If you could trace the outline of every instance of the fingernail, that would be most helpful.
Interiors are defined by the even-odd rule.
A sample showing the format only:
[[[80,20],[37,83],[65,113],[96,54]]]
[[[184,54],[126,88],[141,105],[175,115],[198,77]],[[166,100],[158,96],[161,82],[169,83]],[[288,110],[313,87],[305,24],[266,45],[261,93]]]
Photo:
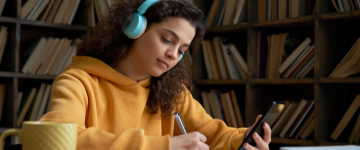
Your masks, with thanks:
[[[258,136],[257,135],[256,133],[253,133],[253,136],[254,138]]]
[[[244,146],[247,150],[248,147],[248,144],[246,143],[245,142]]]

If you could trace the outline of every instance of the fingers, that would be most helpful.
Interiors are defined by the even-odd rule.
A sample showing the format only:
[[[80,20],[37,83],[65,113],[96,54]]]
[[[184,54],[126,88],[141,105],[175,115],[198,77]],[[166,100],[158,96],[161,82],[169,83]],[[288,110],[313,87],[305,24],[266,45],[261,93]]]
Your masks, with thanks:
[[[263,115],[258,115],[256,119],[255,123],[258,122],[258,121],[262,116]]]
[[[207,140],[206,136],[198,132],[192,132],[188,134],[191,134],[191,136],[197,138],[202,142],[206,142]]]
[[[247,143],[245,143],[244,146],[245,149],[248,150],[256,150],[258,149],[253,146]]]
[[[263,136],[264,138],[263,139],[265,143],[269,144],[271,141],[271,130],[270,126],[266,123],[264,123],[263,126],[264,132]]]
[[[268,144],[269,143],[266,143],[256,132],[252,134],[252,136],[254,140],[255,141],[258,148],[262,150],[268,150],[269,149]]]
[[[209,146],[206,144],[205,143],[207,140],[206,136],[198,132],[193,132],[188,134],[191,136],[196,139],[194,140],[192,140],[192,145],[191,147],[201,150],[209,150]]]

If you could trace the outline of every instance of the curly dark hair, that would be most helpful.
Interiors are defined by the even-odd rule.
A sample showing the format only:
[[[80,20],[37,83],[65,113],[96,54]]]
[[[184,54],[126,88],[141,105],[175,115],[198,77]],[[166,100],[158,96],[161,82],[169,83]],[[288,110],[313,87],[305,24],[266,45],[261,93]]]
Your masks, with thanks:
[[[110,7],[105,16],[102,17],[100,22],[90,31],[81,37],[80,41],[77,45],[77,50],[76,55],[81,56],[89,56],[101,60],[112,67],[116,67],[119,61],[126,57],[134,40],[129,38],[123,33],[122,27],[131,20],[132,15],[145,0],[119,0]],[[177,101],[183,92],[185,94],[186,88],[191,91],[193,87],[192,84],[190,71],[187,66],[186,59],[183,59],[171,69],[158,77],[151,77],[150,84],[147,88],[150,88],[150,93],[147,102],[149,109],[147,110],[150,114],[154,114],[158,112],[158,107],[161,107],[162,116],[170,114],[176,107],[176,105],[183,103],[183,100]],[[185,0],[168,0],[164,1],[160,1],[151,6],[144,15],[147,19],[149,27],[154,23],[158,23],[167,17],[181,17],[189,21],[192,26],[195,27],[196,31],[192,44],[200,42],[203,38],[205,33],[204,17],[202,11],[197,8],[194,4]],[[184,57],[188,57],[186,54]]]

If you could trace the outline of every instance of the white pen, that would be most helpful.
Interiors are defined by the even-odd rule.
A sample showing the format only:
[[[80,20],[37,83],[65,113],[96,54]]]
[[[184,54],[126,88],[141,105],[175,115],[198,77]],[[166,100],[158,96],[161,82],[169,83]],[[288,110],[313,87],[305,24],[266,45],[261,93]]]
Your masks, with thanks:
[[[187,134],[187,133],[185,129],[185,127],[182,120],[181,116],[176,112],[175,111],[174,115],[178,125],[179,125],[180,131],[181,129],[182,134]]]

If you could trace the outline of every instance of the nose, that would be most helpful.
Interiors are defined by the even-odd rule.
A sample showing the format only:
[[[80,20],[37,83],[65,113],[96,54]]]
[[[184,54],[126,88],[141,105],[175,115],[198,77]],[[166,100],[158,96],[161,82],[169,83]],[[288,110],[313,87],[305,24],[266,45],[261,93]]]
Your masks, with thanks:
[[[177,48],[172,48],[166,51],[166,57],[170,58],[170,59],[174,60],[178,59],[176,58],[181,56],[177,54],[179,53],[178,52]]]

